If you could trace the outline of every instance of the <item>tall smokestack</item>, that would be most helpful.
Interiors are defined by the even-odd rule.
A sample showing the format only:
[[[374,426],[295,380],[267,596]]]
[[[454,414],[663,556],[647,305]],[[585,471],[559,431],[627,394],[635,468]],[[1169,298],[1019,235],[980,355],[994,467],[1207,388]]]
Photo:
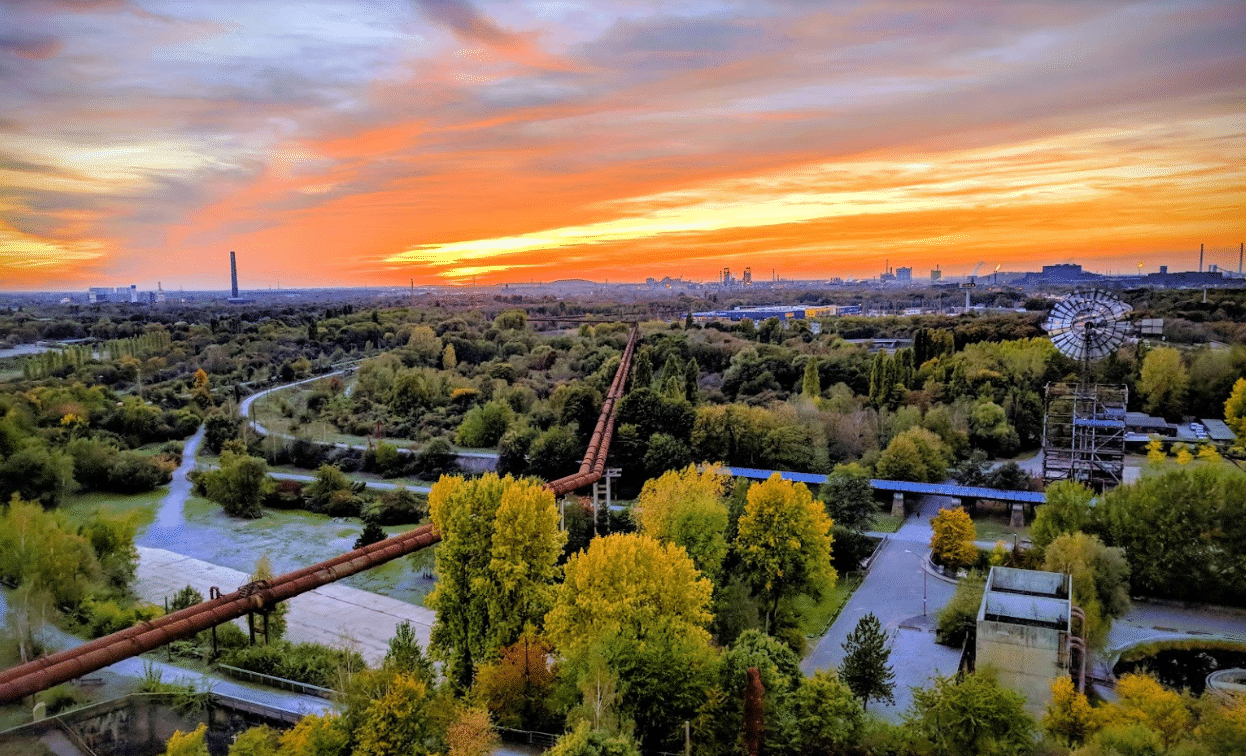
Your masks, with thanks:
[[[239,293],[236,266],[236,259],[234,251],[230,251],[231,269],[231,297],[236,299],[239,298]]]
[[[1204,268],[1204,245],[1200,243],[1200,252],[1199,273],[1203,272]]]
[[[1239,244],[1239,276],[1243,274],[1243,253],[1246,248],[1246,244]]]

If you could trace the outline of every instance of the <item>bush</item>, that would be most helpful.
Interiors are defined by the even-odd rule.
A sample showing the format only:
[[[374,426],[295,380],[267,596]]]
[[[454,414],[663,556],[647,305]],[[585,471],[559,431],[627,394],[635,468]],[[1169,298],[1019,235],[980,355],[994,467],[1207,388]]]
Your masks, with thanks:
[[[73,616],[87,631],[92,638],[99,638],[128,628],[140,622],[157,618],[163,614],[163,609],[152,605],[136,605],[124,607],[112,600],[86,598],[75,611]]]
[[[936,634],[936,641],[941,644],[956,647],[962,647],[970,633],[974,628],[984,592],[986,576],[980,572],[972,572],[960,581],[952,598],[939,613]]]
[[[334,687],[337,683],[339,669],[347,667],[358,670],[366,666],[361,655],[356,651],[333,648],[313,643],[291,643],[287,641],[280,641],[267,645],[259,645],[236,649],[222,657],[221,663],[259,673],[328,688]]]
[[[364,506],[361,516],[371,518],[381,525],[412,524],[418,523],[428,516],[428,501],[426,495],[414,493],[402,487],[384,492],[375,500]]]

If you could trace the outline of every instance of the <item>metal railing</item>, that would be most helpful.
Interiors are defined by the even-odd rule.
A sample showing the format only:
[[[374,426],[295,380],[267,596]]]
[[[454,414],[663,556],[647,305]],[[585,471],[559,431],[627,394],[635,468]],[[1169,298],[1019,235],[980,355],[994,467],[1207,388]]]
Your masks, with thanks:
[[[217,668],[234,678],[292,692],[328,699],[332,699],[338,694],[335,690],[302,682],[218,663]]]

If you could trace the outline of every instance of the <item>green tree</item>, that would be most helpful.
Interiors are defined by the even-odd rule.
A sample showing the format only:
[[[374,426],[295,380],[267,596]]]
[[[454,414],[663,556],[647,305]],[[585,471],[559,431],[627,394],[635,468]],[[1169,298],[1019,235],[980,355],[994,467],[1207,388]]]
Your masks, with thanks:
[[[1237,605],[1246,600],[1246,473],[1227,465],[1203,465],[1177,468],[1146,476],[1105,493],[1092,511],[1092,524],[1086,529],[1101,536],[1106,544],[1124,548],[1130,571],[1131,593],[1220,604]]]
[[[438,613],[430,641],[430,650],[447,664],[447,677],[459,690],[470,687],[474,666],[491,658],[498,648],[516,641],[527,624],[539,625],[551,601],[557,563],[565,537],[558,529],[558,515],[552,493],[535,482],[488,474],[470,481],[459,477],[444,477],[433,486],[429,499],[431,517],[443,538],[436,552],[438,584],[425,602]]]
[[[485,448],[495,446],[507,431],[514,417],[514,412],[506,402],[499,400],[493,400],[482,406],[474,407],[467,412],[457,431],[458,440],[461,445],[473,448]]]
[[[266,625],[269,642],[281,639],[285,634],[287,627],[288,604],[280,602],[267,609]],[[250,579],[252,582],[261,581],[271,581],[275,575],[270,561],[266,553],[259,558]]]
[[[687,444],[669,434],[659,432],[650,436],[648,446],[643,459],[643,467],[647,477],[656,477],[666,472],[684,467],[691,463],[691,454]]]
[[[632,514],[644,534],[663,542],[674,543],[684,547],[701,573],[716,582],[728,549],[725,537],[728,515],[724,494],[729,481],[716,466],[705,466],[701,471],[691,464],[682,471],[670,471],[645,483]]]
[[[1144,358],[1137,390],[1146,398],[1145,408],[1148,412],[1170,418],[1178,418],[1183,412],[1185,395],[1188,388],[1188,372],[1177,349],[1172,347],[1158,347],[1149,351]]]
[[[1049,571],[1069,574],[1072,580],[1073,602],[1085,612],[1088,638],[1092,647],[1100,647],[1105,640],[1113,619],[1123,616],[1129,609],[1129,568],[1123,549],[1105,546],[1097,536],[1078,532],[1061,534],[1046,547],[1043,568]]]
[[[1025,697],[999,685],[995,679],[981,672],[958,677],[938,677],[929,688],[913,689],[913,706],[905,716],[905,725],[912,733],[926,742],[935,756],[1010,756],[1030,753],[1033,746],[1035,722],[1025,710]]]
[[[973,571],[959,580],[952,598],[939,612],[936,630],[936,641],[941,644],[959,648],[963,646],[966,638],[976,625],[976,620],[985,590],[985,574],[979,571]]]
[[[441,367],[445,370],[454,370],[458,363],[456,352],[453,344],[446,344],[442,352],[441,359]]]
[[[867,708],[870,699],[894,703],[894,670],[888,663],[891,651],[891,644],[878,619],[873,613],[867,613],[861,619],[842,645],[845,655],[839,671],[840,678],[862,702],[863,709]]]
[[[830,562],[832,523],[821,503],[814,501],[805,484],[783,481],[777,473],[766,481],[749,487],[745,511],[738,524],[738,534],[734,547],[755,593],[765,598],[767,605],[766,627],[769,632],[782,598],[805,594],[818,598],[835,584],[836,573]]]
[[[583,453],[573,430],[566,426],[556,425],[543,432],[533,440],[528,452],[528,473],[549,481],[573,473],[578,469]]]
[[[267,466],[263,459],[247,455],[228,448],[222,451],[218,469],[203,472],[200,483],[207,498],[221,505],[228,515],[254,519],[262,516],[261,502],[271,486],[267,473]]]
[[[932,534],[931,544],[933,558],[939,564],[955,568],[963,568],[971,566],[977,560],[977,550],[975,545],[976,529],[972,520],[964,509],[959,507],[952,509],[943,509],[931,520]]]
[[[878,509],[868,471],[858,463],[838,464],[819,489],[819,498],[825,502],[827,512],[836,525],[857,532],[869,530],[873,525]]]
[[[805,368],[802,380],[802,396],[811,399],[818,399],[821,395],[821,390],[820,379],[818,371],[818,359],[815,357],[810,357]]]
[[[848,685],[831,672],[820,670],[803,679],[792,697],[790,705],[798,753],[842,753],[855,746],[861,741],[866,722],[864,709]]]
[[[590,714],[596,729],[600,728],[603,714],[635,722],[647,748],[668,750],[680,720],[690,718],[705,694],[716,656],[705,628],[711,619],[708,609],[712,588],[680,546],[662,543],[641,534],[615,534],[593,539],[586,550],[573,555],[565,566],[566,577],[559,589],[555,605],[546,618],[547,634],[566,660],[566,673],[581,683],[586,714]],[[611,689],[617,685],[617,702],[610,704]]]
[[[652,361],[648,348],[642,348],[636,352],[632,367],[632,384],[631,391],[651,388],[653,381],[653,370]]]
[[[1090,505],[1094,495],[1090,488],[1078,481],[1061,480],[1050,484],[1046,490],[1046,502],[1038,508],[1031,529],[1031,535],[1034,545],[1039,548],[1044,548],[1062,534],[1076,532],[1082,530],[1090,520]]]
[[[949,448],[937,435],[922,427],[913,427],[895,436],[880,455],[875,468],[879,478],[920,482],[940,482],[946,479],[950,456]]]

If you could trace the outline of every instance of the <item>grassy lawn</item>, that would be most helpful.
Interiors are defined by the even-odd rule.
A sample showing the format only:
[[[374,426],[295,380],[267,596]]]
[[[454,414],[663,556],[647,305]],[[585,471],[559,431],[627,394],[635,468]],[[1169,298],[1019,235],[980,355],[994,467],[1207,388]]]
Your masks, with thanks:
[[[897,532],[907,518],[894,516],[888,513],[880,513],[875,515],[872,530],[887,533],[893,533]]]
[[[826,592],[820,602],[815,602],[806,596],[798,597],[794,606],[801,617],[801,630],[807,637],[820,637],[829,627],[853,593],[861,583],[864,577],[864,573],[852,573],[848,575],[841,575],[833,590]]]
[[[1027,539],[1031,536],[1029,526],[1018,528],[1009,527],[1008,518],[993,516],[979,516],[974,519],[977,540],[1004,541],[1011,543],[1013,536],[1019,534],[1022,539]]]
[[[142,530],[154,521],[156,512],[161,502],[168,493],[167,488],[162,486],[150,492],[130,495],[97,492],[68,495],[64,497],[59,509],[75,521],[81,522],[97,511],[107,515],[132,514],[136,517],[138,529]]]

